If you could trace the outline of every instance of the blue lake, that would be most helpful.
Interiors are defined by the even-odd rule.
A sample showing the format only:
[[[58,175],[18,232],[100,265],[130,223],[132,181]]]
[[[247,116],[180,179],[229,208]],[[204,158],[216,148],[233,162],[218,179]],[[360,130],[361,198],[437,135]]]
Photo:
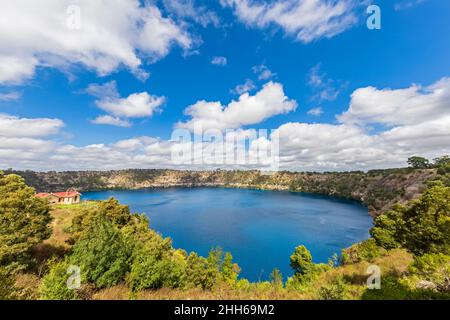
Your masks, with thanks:
[[[219,246],[233,254],[235,260],[242,269],[241,276],[253,281],[267,279],[273,268],[279,268],[285,277],[292,274],[289,264],[289,258],[296,246],[303,244],[311,251],[315,262],[326,262],[334,254],[354,243],[368,238],[372,220],[366,207],[358,203],[324,196],[288,192],[217,188],[175,188],[171,189],[151,189],[132,191],[112,191],[88,192],[83,194],[83,199],[96,200],[104,200],[114,196],[123,204],[127,204],[133,212],[145,213],[150,219],[150,227],[168,237],[172,238],[174,247],[197,252],[205,257],[212,247]]]

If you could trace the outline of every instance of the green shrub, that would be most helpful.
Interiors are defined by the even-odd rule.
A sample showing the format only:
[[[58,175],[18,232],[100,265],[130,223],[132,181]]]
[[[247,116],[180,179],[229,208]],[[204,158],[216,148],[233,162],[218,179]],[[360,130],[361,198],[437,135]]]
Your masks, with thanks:
[[[373,262],[375,258],[379,257],[386,253],[386,251],[384,248],[377,246],[376,241],[372,238],[353,245],[350,247],[342,251],[341,262],[343,265],[357,263],[362,261]]]
[[[0,268],[0,300],[11,300],[15,299],[16,295],[16,289],[14,285],[14,279],[12,275],[4,268]]]
[[[79,297],[77,290],[69,288],[67,282],[70,276],[69,269],[70,264],[67,260],[60,262],[52,262],[50,268],[49,272],[43,277],[39,290],[40,298],[46,300],[77,300]]]
[[[71,263],[79,266],[83,270],[82,275],[83,281],[93,282],[98,287],[110,287],[117,284],[124,279],[125,275],[129,270],[129,259],[132,251],[125,241],[120,231],[108,220],[104,217],[100,216],[95,218],[79,241],[77,241],[73,248],[73,253],[70,258]]]
[[[344,281],[342,278],[338,278],[329,284],[324,286],[320,287],[318,291],[318,298],[321,300],[343,300],[345,297],[347,289]]]
[[[415,280],[416,286],[427,286],[440,292],[450,292],[450,256],[439,253],[437,254],[426,254],[422,256],[416,257],[409,267],[409,271],[411,275]]]
[[[186,260],[182,252],[173,250],[170,239],[164,239],[157,234],[141,246],[137,246],[133,253],[131,269],[128,279],[128,283],[133,291],[137,291],[145,289],[158,289],[164,287],[176,288],[184,286],[186,265]]]

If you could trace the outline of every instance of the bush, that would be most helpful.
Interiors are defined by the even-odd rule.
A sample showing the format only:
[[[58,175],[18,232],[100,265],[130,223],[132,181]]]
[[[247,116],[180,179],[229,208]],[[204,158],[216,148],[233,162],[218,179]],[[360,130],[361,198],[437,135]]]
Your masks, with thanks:
[[[71,274],[68,272],[70,264],[67,260],[60,262],[52,262],[49,272],[43,277],[39,290],[40,298],[46,300],[77,300],[79,297],[77,290],[73,289],[69,289],[67,282]]]
[[[16,290],[14,284],[14,279],[10,273],[4,268],[0,268],[0,300],[11,300],[15,299],[16,295]]]
[[[426,287],[441,292],[450,292],[450,256],[439,253],[437,254],[426,254],[420,257],[415,257],[414,262],[409,266],[409,270],[416,283],[416,287]]]
[[[127,281],[133,291],[137,291],[145,289],[158,289],[164,287],[176,288],[184,286],[186,264],[186,260],[181,251],[176,251],[172,249],[171,243],[170,239],[163,239],[160,235],[156,235],[141,246],[137,246],[134,251],[132,260],[131,271]]]
[[[124,279],[125,275],[129,270],[129,260],[131,253],[131,249],[124,240],[120,231],[108,220],[104,217],[100,216],[94,219],[92,223],[77,243],[73,246],[73,253],[70,258],[71,263],[79,266],[82,270],[82,277],[83,281],[93,282],[99,287],[110,287],[117,284]]]
[[[320,300],[342,300],[345,298],[346,290],[346,285],[343,279],[342,278],[338,278],[329,284],[321,287],[318,291],[318,296]]]
[[[372,236],[380,246],[389,249],[401,246],[406,248],[413,253],[419,255],[427,253],[437,253],[441,252],[445,254],[450,254],[450,201],[450,187],[446,187],[442,182],[435,182],[420,198],[411,202],[408,207],[398,205],[386,214],[375,218],[373,227],[370,232]]]
[[[377,246],[376,241],[372,238],[353,245],[350,247],[342,251],[341,262],[343,265],[357,263],[362,261],[373,262],[375,258],[379,257],[386,253],[386,249]]]

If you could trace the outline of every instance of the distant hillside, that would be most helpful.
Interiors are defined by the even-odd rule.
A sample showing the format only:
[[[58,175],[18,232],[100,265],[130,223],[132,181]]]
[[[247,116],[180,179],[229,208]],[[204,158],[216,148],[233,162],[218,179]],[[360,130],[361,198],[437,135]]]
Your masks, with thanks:
[[[48,192],[66,190],[70,188],[74,188],[81,192],[114,189],[134,189],[164,187],[220,187],[247,188],[274,190],[287,190],[328,195],[361,201],[368,206],[371,214],[375,215],[385,211],[398,201],[402,203],[417,197],[425,188],[426,181],[436,176],[436,169],[420,169],[404,168],[402,169],[374,170],[367,172],[314,173],[280,172],[270,175],[262,174],[258,171],[188,171],[145,169],[137,169],[110,171],[94,171],[50,172],[16,171],[8,170],[4,173],[15,173],[23,177],[28,185],[32,186],[39,192]]]

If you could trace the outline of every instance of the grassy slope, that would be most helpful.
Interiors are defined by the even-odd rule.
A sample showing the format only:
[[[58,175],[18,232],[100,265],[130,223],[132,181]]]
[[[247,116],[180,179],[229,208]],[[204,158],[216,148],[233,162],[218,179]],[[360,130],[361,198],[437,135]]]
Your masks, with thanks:
[[[317,292],[320,287],[328,285],[342,276],[349,280],[352,284],[346,294],[347,299],[360,299],[365,290],[366,272],[369,263],[362,262],[354,264],[341,266],[322,274],[303,292],[281,288],[276,289],[267,283],[254,283],[239,289],[231,289],[225,286],[216,288],[212,291],[206,291],[198,289],[183,290],[173,289],[148,290],[132,295],[125,284],[98,291],[93,293],[92,299],[215,299],[265,299],[269,300],[278,299],[317,299]],[[69,236],[66,229],[70,225],[72,218],[85,208],[96,206],[95,202],[84,202],[78,205],[62,205],[54,206],[52,212],[54,219],[52,224],[53,230],[52,236],[42,245],[37,249],[38,253],[42,260],[53,254],[63,254],[69,247],[66,242]],[[408,265],[412,260],[411,255],[403,250],[393,250],[386,255],[377,259],[372,263],[379,266],[384,274],[400,274],[406,271]],[[23,288],[21,296],[35,299],[38,298],[37,291],[39,284],[39,277],[31,274],[22,274],[17,279],[17,285]]]

